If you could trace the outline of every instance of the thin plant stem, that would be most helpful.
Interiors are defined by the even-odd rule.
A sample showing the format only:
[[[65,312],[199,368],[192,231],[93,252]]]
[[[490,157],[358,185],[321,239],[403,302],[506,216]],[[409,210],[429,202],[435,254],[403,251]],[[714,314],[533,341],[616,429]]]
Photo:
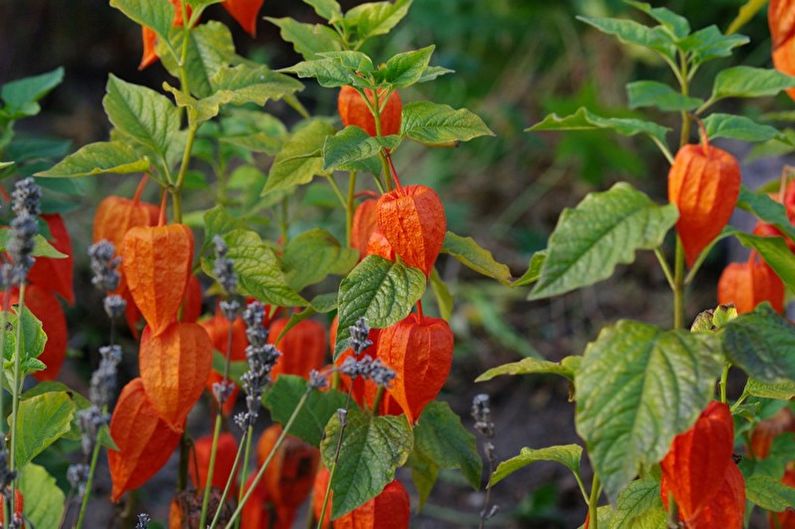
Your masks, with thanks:
[[[20,346],[22,339],[22,320],[24,308],[26,286],[23,281],[19,290],[19,298],[17,312],[17,321],[12,388],[13,392],[12,399],[12,416],[11,433],[10,460],[9,468],[12,472],[16,470],[16,442],[17,438],[19,398],[22,384],[22,380],[20,380],[21,364],[21,353]],[[10,513],[15,513],[17,478],[12,480],[10,497],[11,508]]]
[[[591,489],[590,497],[588,502],[589,524],[589,529],[598,529],[598,502],[601,487],[597,473],[594,470],[594,474]]]
[[[248,477],[248,472],[250,463],[251,447],[253,436],[253,425],[248,426],[245,442],[244,457],[243,465],[241,471],[240,483],[245,484]],[[242,486],[238,495],[238,502],[239,504],[242,500],[244,492]],[[240,525],[240,518],[235,523],[235,528],[237,529]]]
[[[205,527],[207,518],[210,494],[211,490],[218,444],[222,423],[222,414],[220,411],[216,416],[213,434],[209,464],[206,477],[206,481],[203,494],[199,527]]]
[[[308,388],[301,397],[291,415],[285,424],[273,448],[254,478],[250,486],[235,510],[231,518],[224,529],[233,529],[236,521],[240,515],[244,507],[257,487],[274,457],[283,443],[296,418],[305,405],[312,389]]]
[[[724,366],[721,376],[720,383],[720,395],[722,403],[727,403],[727,388],[728,376],[731,364],[727,363]]]
[[[218,503],[219,507],[217,508],[209,527],[209,529],[214,529],[218,522],[222,511],[221,507],[224,503],[231,489],[233,483],[235,479],[235,475],[243,452],[245,439],[241,439],[241,442],[238,448],[233,464],[223,491]],[[249,437],[250,429],[243,435]]]
[[[331,467],[329,470],[329,478],[324,495],[319,518],[318,517],[317,529],[322,529],[324,519],[325,519],[328,506],[331,494],[331,485],[336,471],[337,463],[341,450],[344,433],[347,423],[343,422],[341,426],[335,449],[335,452]],[[349,390],[347,394],[346,402],[345,406],[346,414],[351,402],[351,390]]]
[[[289,205],[288,198],[284,197],[281,202],[281,209],[280,226],[282,239],[284,244],[286,245],[289,239]]]
[[[674,279],[671,271],[664,254],[658,246],[654,251],[662,270],[671,289],[673,290],[675,287]]]
[[[346,217],[346,241],[348,246],[350,246],[352,242],[352,228],[355,209],[355,198],[356,178],[357,176],[355,171],[350,171],[349,173],[347,198]]]
[[[98,438],[94,443],[91,458],[88,477],[85,486],[85,492],[84,492],[78,517],[75,527],[75,529],[82,529],[84,520],[92,490],[95,471],[101,446]]]
[[[347,213],[348,203],[339,186],[333,176],[334,175],[329,175],[326,177],[330,185],[341,205]]]
[[[683,245],[680,238],[677,234],[676,241],[675,259],[674,282],[673,288],[674,300],[674,329],[682,329],[684,325],[684,268],[685,262]]]

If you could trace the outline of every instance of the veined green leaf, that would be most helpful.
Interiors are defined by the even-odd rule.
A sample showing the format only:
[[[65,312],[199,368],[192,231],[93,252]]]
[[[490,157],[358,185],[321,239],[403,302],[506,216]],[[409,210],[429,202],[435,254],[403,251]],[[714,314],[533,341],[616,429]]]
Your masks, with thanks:
[[[747,36],[735,34],[731,35],[724,35],[715,24],[697,31],[681,40],[680,45],[684,51],[692,54],[696,63],[699,64],[712,60],[725,57],[730,57],[734,48],[747,44],[750,40]]]
[[[24,466],[58,439],[70,431],[71,422],[77,407],[67,392],[49,392],[20,401],[18,410],[19,416],[16,433],[17,439],[15,445],[16,461],[20,468]],[[7,420],[12,424],[13,415]]]
[[[341,275],[347,275],[356,264],[359,258],[358,251],[352,248],[343,247],[328,231],[319,228],[315,228],[291,238],[285,249],[282,261],[287,282],[295,291],[300,291],[306,287],[320,282],[330,274]]]
[[[281,150],[274,159],[263,193],[263,196],[276,191],[289,190],[297,186],[311,182],[314,176],[322,172],[323,161],[322,156],[322,149],[327,137],[335,132],[329,121],[315,118],[304,122],[285,142]]]
[[[676,48],[672,35],[660,27],[651,27],[643,25],[628,19],[589,17],[577,16],[578,20],[586,23],[607,34],[613,35],[622,43],[642,46],[656,51],[672,61],[676,54]]]
[[[434,50],[436,46],[432,45],[421,49],[400,53],[390,58],[377,73],[378,80],[398,88],[407,87],[419,82],[429,67],[429,63]]]
[[[752,377],[763,382],[795,382],[795,325],[776,313],[766,302],[758,307],[752,312],[744,314],[731,321],[726,325],[723,335],[723,347],[728,358],[731,362],[742,369]]]
[[[615,513],[611,520],[610,529],[664,529],[667,524],[667,515],[661,500],[659,483],[652,479],[640,479],[630,483],[628,487],[617,497]]]
[[[304,60],[314,60],[320,58],[319,53],[342,50],[342,45],[339,35],[332,29],[325,25],[301,23],[291,18],[278,18],[266,17],[267,20],[279,27],[281,38],[292,44],[296,52],[303,56]]]
[[[631,118],[608,118],[597,115],[585,108],[579,108],[575,114],[563,117],[553,114],[547,116],[544,120],[529,128],[525,131],[577,131],[603,129],[608,129],[625,136],[633,136],[639,134],[645,134],[654,140],[664,144],[666,140],[666,135],[669,129],[652,122]]]
[[[795,241],[795,229],[788,219],[786,211],[783,205],[773,200],[766,193],[755,193],[742,186],[738,200],[737,207],[751,213],[764,222],[774,225],[791,239]]]
[[[579,473],[582,453],[582,447],[575,444],[556,446],[534,449],[525,447],[521,449],[520,454],[500,463],[497,468],[491,476],[489,482],[489,487],[492,487],[510,475],[523,468],[535,462],[555,462],[563,465],[573,472]]]
[[[787,485],[776,479],[762,475],[753,475],[746,479],[746,488],[748,500],[762,508],[771,512],[782,512],[792,507],[795,503],[795,488]]]
[[[768,265],[772,268],[789,289],[795,289],[795,255],[789,249],[783,238],[777,237],[767,237],[752,235],[740,232],[736,232],[734,235],[744,246],[751,248],[757,251]]]
[[[513,376],[517,375],[538,374],[553,374],[562,376],[573,381],[576,372],[572,367],[571,363],[560,363],[534,358],[525,358],[519,361],[501,365],[488,370],[476,378],[474,382],[483,382],[491,380],[498,376],[509,375]]]
[[[447,105],[438,104],[427,101],[419,101],[409,103],[403,107],[402,125],[402,134],[415,141],[430,145],[437,145],[460,141],[466,141],[483,136],[493,136],[494,134],[479,116],[466,109],[454,109]]]
[[[480,274],[494,279],[503,284],[507,285],[511,285],[511,273],[509,268],[505,265],[496,261],[490,251],[481,247],[472,237],[462,237],[454,233],[447,231],[443,245],[442,251],[450,255],[469,268]]]
[[[750,377],[746,386],[746,391],[749,395],[762,398],[778,400],[790,400],[795,398],[795,382],[789,381],[769,383],[760,381]]]
[[[795,87],[795,77],[789,76],[772,69],[758,68],[746,66],[736,66],[721,71],[715,78],[711,100],[715,101],[727,98],[753,98],[773,96],[786,89]]]
[[[145,26],[151,28],[163,39],[167,39],[169,35],[175,15],[175,9],[173,3],[159,0],[111,0],[109,5],[121,11],[129,18],[141,26]]]
[[[349,126],[333,135],[327,136],[323,147],[323,171],[350,170],[354,164],[378,155],[383,148],[394,149],[400,142],[399,136],[372,137],[359,127],[355,126]]]
[[[776,137],[780,132],[774,127],[757,123],[749,118],[741,116],[717,113],[712,113],[703,121],[709,139],[724,138],[733,139],[741,141],[754,142],[763,142],[768,141]]]
[[[413,0],[395,0],[394,2],[386,1],[366,3],[358,5],[346,12],[343,19],[343,24],[352,41],[360,43],[372,37],[386,34],[400,22],[406,16]]]
[[[5,103],[5,111],[13,119],[35,115],[41,110],[37,102],[62,82],[64,74],[63,68],[59,67],[49,72],[8,82],[0,87],[0,97]]]
[[[677,112],[694,110],[703,104],[703,100],[696,98],[683,95],[675,90],[670,85],[655,81],[638,81],[627,84],[626,86],[630,108],[655,107],[663,111]]]
[[[644,12],[659,22],[677,39],[681,39],[687,36],[690,32],[690,25],[687,19],[666,8],[653,8],[650,4],[643,2],[625,0],[626,3]]]
[[[20,492],[24,500],[24,516],[31,526],[37,529],[58,529],[61,525],[63,512],[67,503],[64,493],[59,489],[54,478],[50,475],[44,467],[31,463],[21,467],[18,484]]]
[[[39,172],[35,176],[41,177],[70,178],[103,174],[127,174],[145,172],[149,167],[151,162],[125,144],[117,141],[109,142],[95,142],[84,146],[74,153],[68,156],[48,170]]]

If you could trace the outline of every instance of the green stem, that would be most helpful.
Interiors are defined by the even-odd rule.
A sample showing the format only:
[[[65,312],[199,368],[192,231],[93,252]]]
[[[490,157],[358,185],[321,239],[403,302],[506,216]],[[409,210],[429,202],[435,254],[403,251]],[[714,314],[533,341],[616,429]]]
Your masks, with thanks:
[[[74,529],[80,529],[82,528],[93,485],[93,481],[96,467],[101,446],[98,438],[94,443],[91,458],[88,477],[86,483],[85,488],[77,521]]]
[[[346,238],[347,246],[350,246],[352,242],[352,228],[355,209],[355,199],[356,177],[356,172],[350,170],[348,182],[347,204],[346,211]]]
[[[381,404],[385,395],[385,386],[378,386],[377,392],[372,408],[372,414],[377,415]]]
[[[241,439],[241,442],[238,448],[230,473],[218,504],[219,505],[209,526],[209,529],[214,529],[219,521],[221,513],[224,510],[219,506],[223,506],[234,482],[236,473],[244,447],[244,442],[249,439]],[[244,434],[248,438],[250,438],[251,428]]]
[[[684,263],[685,265],[684,251],[680,237],[677,234],[676,241],[674,281],[673,287],[674,301],[674,329],[682,329],[684,325]]]
[[[720,383],[720,394],[722,403],[727,403],[727,386],[728,376],[731,365],[730,363],[725,363],[721,376]]]
[[[308,388],[301,397],[288,420],[283,427],[282,431],[270,453],[255,476],[245,495],[244,495],[226,526],[225,529],[232,529],[241,513],[245,505],[253,494],[275,455],[279,450],[285,439],[296,418],[305,405],[312,390]],[[201,523],[199,527],[204,527]]]
[[[281,202],[281,212],[280,223],[281,235],[284,245],[286,245],[289,239],[289,206],[288,197],[284,197]]]
[[[342,207],[347,211],[348,203],[346,199],[336,181],[332,175],[329,175],[326,177],[334,193],[338,199]]]
[[[213,434],[209,464],[206,476],[206,481],[203,494],[199,527],[206,527],[206,523],[210,494],[211,490],[218,444],[222,423],[222,414],[219,409],[219,412],[216,416],[215,424]]]
[[[324,493],[323,501],[319,518],[318,517],[317,529],[323,529],[323,522],[325,519],[328,506],[331,494],[331,485],[336,471],[337,463],[341,450],[344,433],[346,426],[346,422],[342,422],[338,438],[333,461],[330,469],[329,470],[329,477],[325,492]],[[351,390],[348,389],[345,407],[346,417],[349,409],[352,398],[351,395]]]
[[[664,254],[658,246],[654,251],[663,272],[668,282],[671,289],[673,290],[675,289],[675,285],[673,276]]]
[[[18,416],[19,398],[23,380],[20,380],[21,364],[21,354],[20,345],[22,342],[22,321],[24,306],[26,286],[24,282],[20,285],[17,313],[17,318],[16,339],[14,357],[14,365],[12,387],[13,392],[12,399],[12,414],[11,435],[10,458],[9,471],[16,471],[16,446],[18,426]],[[12,480],[11,489],[11,513],[16,513],[15,496],[17,484],[17,478]]]
[[[589,522],[589,529],[598,529],[598,518],[597,514],[598,502],[601,487],[597,473],[594,470],[594,474],[591,489],[590,497],[588,502]]]
[[[251,444],[253,437],[253,426],[249,426],[247,432],[245,443],[244,462],[241,471],[240,484],[245,485],[248,475],[251,451]],[[238,496],[238,504],[242,501],[243,495],[243,487],[241,486]],[[240,524],[240,519],[235,521],[235,529],[239,528]]]
[[[572,472],[577,483],[580,491],[585,502],[589,502],[589,496],[585,488],[584,484],[580,475],[579,471],[575,470]]]
[[[5,448],[6,444],[5,433],[4,396],[4,390],[0,384],[0,448]],[[0,329],[2,329],[4,334],[6,328],[8,311],[10,311],[10,290],[6,289],[3,294],[3,300],[2,311],[0,311]],[[5,357],[5,338],[0,341],[0,361],[4,361]],[[3,372],[3,377],[5,376]]]

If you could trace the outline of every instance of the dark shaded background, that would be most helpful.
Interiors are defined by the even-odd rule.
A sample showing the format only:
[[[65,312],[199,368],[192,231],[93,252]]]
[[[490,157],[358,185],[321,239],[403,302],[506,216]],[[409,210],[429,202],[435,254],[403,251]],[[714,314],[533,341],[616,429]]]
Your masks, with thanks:
[[[390,53],[437,43],[434,63],[455,69],[457,73],[405,93],[404,100],[425,98],[476,111],[498,135],[453,148],[430,151],[413,146],[402,149],[397,162],[404,180],[439,186],[454,232],[471,234],[520,276],[532,252],[542,247],[562,208],[575,205],[586,193],[624,179],[664,201],[667,164],[650,143],[598,133],[529,135],[521,131],[549,112],[570,112],[582,105],[608,112],[625,104],[624,83],[638,79],[672,80],[665,66],[638,49],[627,50],[575,20],[575,14],[616,15],[628,9],[618,0],[416,0],[409,16],[391,35],[370,45],[366,51],[383,60]],[[458,338],[454,371],[442,397],[467,419],[470,400],[479,390],[492,393],[498,436],[495,443],[501,460],[517,453],[522,446],[537,447],[577,441],[566,384],[554,378],[499,379],[477,388],[471,381],[486,368],[536,352],[552,360],[579,353],[602,326],[623,315],[670,325],[671,300],[653,254],[643,253],[633,268],[621,267],[610,281],[547,302],[525,303],[526,290],[510,290],[476,278],[451,261],[443,262],[443,273],[458,297],[453,324]],[[108,73],[157,88],[168,76],[159,64],[139,73],[140,30],[103,0],[0,0],[0,83],[64,65],[66,80],[45,102],[43,114],[20,124],[20,132],[72,139],[75,147],[107,137],[108,126],[100,105]],[[570,528],[580,525],[585,513],[573,478],[555,465],[539,464],[512,477],[494,490],[502,512],[493,527]],[[62,378],[74,387],[83,388],[105,330],[97,298],[89,288],[83,253],[89,242],[92,212],[101,195],[131,192],[133,180],[108,178],[87,180],[79,208],[66,217],[78,255],[78,288],[83,297],[69,312],[72,347],[77,358],[68,362]],[[475,527],[482,496],[467,489],[458,476],[445,474],[422,514],[415,518],[415,528]],[[211,7],[206,16],[230,23],[240,52],[277,68],[295,63],[298,57],[269,23],[261,20],[256,41],[244,34],[218,5]],[[757,17],[743,32],[753,39],[734,59],[717,61],[700,74],[693,92],[705,93],[714,70],[741,61],[753,65],[769,65],[769,41],[764,17]],[[713,22],[725,29],[742,2],[738,0],[678,0],[663,4],[687,15],[696,29]],[[715,304],[714,284],[726,258],[726,248],[713,254],[689,300],[689,315]],[[172,467],[139,497],[138,508],[163,519],[175,472]],[[314,21],[311,8],[297,0],[267,0],[262,15]],[[333,114],[336,93],[310,84],[300,98],[314,113]],[[749,168],[746,177],[758,181],[775,178],[783,162],[776,160]],[[784,97],[743,109],[753,115],[770,108],[791,109],[791,102]],[[96,502],[91,511],[99,528],[113,511],[103,502]],[[296,117],[278,105],[274,110],[288,122]],[[206,207],[198,197],[189,200],[189,207]],[[127,376],[135,376],[134,358],[127,367]],[[746,152],[742,145],[731,145],[735,153]],[[730,102],[724,111],[741,111]],[[201,416],[191,426],[202,428]]]

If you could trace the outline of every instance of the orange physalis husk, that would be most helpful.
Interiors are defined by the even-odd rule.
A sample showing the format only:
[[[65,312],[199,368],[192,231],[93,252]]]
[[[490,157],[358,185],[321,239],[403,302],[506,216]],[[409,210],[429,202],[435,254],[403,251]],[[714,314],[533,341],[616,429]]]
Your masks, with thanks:
[[[163,226],[151,227],[136,227],[127,232],[122,242],[119,252],[122,258],[123,269],[131,295],[152,332],[156,335],[164,331],[175,318],[183,299],[189,278],[193,255],[193,235],[190,229],[181,223]]]
[[[319,520],[322,513],[324,501],[330,478],[330,473],[325,467],[321,467],[316,474],[313,486],[311,505],[312,512],[315,520]],[[323,522],[321,526],[322,529],[329,529],[331,525],[331,521],[330,517],[333,492],[329,490],[329,496]]]
[[[435,191],[429,187],[421,185],[415,185],[396,190],[383,195],[378,202],[378,226],[380,231],[391,245],[398,256],[408,265],[423,270],[426,276],[430,274],[443,244],[446,233],[446,218],[443,204]]]
[[[408,529],[410,517],[410,498],[405,488],[398,480],[394,480],[386,486],[378,496],[347,514],[337,519],[334,523],[334,529]]]
[[[768,12],[768,21],[772,42],[772,46],[774,50],[778,48],[795,35],[795,1],[791,0],[771,0]]]
[[[371,234],[367,246],[367,255],[376,255],[393,262],[396,258],[395,250],[380,230],[376,228]]]
[[[43,351],[38,359],[48,366],[44,370],[35,372],[31,374],[39,381],[53,380],[57,378],[66,356],[68,337],[67,322],[61,304],[53,293],[37,285],[28,285],[25,290],[25,305],[42,323],[43,329],[48,338]],[[18,291],[13,291],[10,300],[11,305],[18,303]]]
[[[766,301],[780,314],[784,309],[785,291],[783,283],[777,275],[768,265],[752,254],[750,259],[743,263],[731,263],[723,271],[718,283],[718,303],[723,304],[734,304],[739,314],[750,312],[759,304]]]
[[[744,525],[744,518],[746,503],[746,496],[745,481],[738,467],[732,461],[727,468],[717,493],[712,498],[693,518],[686,522],[686,528],[691,529],[742,529]]]
[[[173,428],[180,430],[188,414],[203,392],[212,367],[212,345],[206,331],[199,324],[174,322],[159,335],[154,335],[147,326],[142,334],[139,355],[141,378],[148,397],[161,416]]]
[[[18,515],[23,515],[24,507],[24,499],[22,494],[19,489],[15,489],[14,493],[14,497],[15,501],[14,512]],[[5,502],[0,502],[0,524],[5,524]],[[23,528],[25,527],[23,523]]]
[[[113,485],[111,498],[116,503],[126,491],[140,487],[164,466],[179,443],[181,432],[172,429],[160,416],[146,395],[141,378],[136,378],[129,382],[122,390],[112,416],[110,424],[110,434],[120,450],[108,449],[108,462]]]
[[[212,487],[223,491],[232,472],[238,449],[237,441],[231,433],[225,432],[219,435],[212,481]],[[189,474],[192,482],[197,490],[204,490],[206,484],[212,445],[212,435],[206,435],[194,441],[193,452],[189,460]],[[235,469],[232,491],[237,490],[236,482],[239,469]]]
[[[675,437],[669,450],[661,464],[664,481],[661,489],[663,500],[666,504],[669,493],[673,496],[682,519],[687,523],[700,515],[718,493],[724,482],[728,467],[736,467],[732,457],[734,430],[732,415],[726,404],[713,401],[707,407],[689,430]]]
[[[786,432],[791,432],[795,433],[795,414],[787,408],[784,408],[768,419],[760,421],[755,427],[751,434],[749,449],[750,453],[757,459],[763,459],[768,456],[774,439],[778,436]]]
[[[50,241],[54,248],[68,257],[61,259],[57,259],[42,257],[37,258],[34,265],[29,272],[28,280],[31,284],[35,284],[61,295],[70,305],[74,305],[73,272],[73,252],[70,237],[62,217],[56,214],[45,214],[40,216],[47,224],[52,236]]]
[[[142,202],[117,196],[109,196],[101,201],[97,208],[94,218],[92,242],[97,242],[104,239],[112,243],[118,249],[126,233],[134,227],[152,225],[146,205]]]
[[[727,152],[712,146],[705,140],[700,144],[686,145],[680,149],[669,172],[668,191],[670,202],[676,205],[680,214],[676,227],[683,245],[688,266],[692,266],[700,254],[725,227],[733,213],[739,194],[741,182],[740,166],[735,158]]]
[[[781,513],[772,513],[769,515],[770,521],[770,529],[795,529],[795,509],[790,509]],[[781,481],[789,487],[795,488],[795,466],[790,465]]]
[[[368,247],[371,235],[377,228],[377,199],[369,199],[362,202],[357,208],[353,217],[351,233],[351,247],[357,249],[361,260],[368,255]]]
[[[231,16],[240,24],[243,29],[253,37],[256,37],[256,25],[259,12],[265,0],[225,0],[222,5]]]
[[[790,250],[790,251],[795,252],[795,241],[794,241],[787,237],[774,225],[758,221],[753,231],[753,234],[763,237],[778,237],[783,238]]]
[[[396,377],[388,391],[401,407],[411,423],[418,419],[426,405],[434,400],[444,385],[451,369],[454,345],[453,334],[447,322],[441,319],[418,316],[413,314],[397,324],[380,331],[377,353],[379,359],[395,371]]]
[[[279,339],[289,320],[285,318],[279,318],[272,323],[269,330],[268,342],[275,345],[281,354],[272,371],[271,376],[274,381],[282,374],[298,375],[307,378],[312,370],[318,370],[324,365],[326,350],[326,333],[322,325],[313,320],[303,320],[289,330]]]
[[[278,507],[291,511],[298,509],[311,492],[320,458],[319,450],[296,437],[288,435],[272,459],[259,486],[264,488],[266,496]],[[282,427],[276,423],[264,431],[257,445],[257,464],[261,466],[272,451],[276,441],[282,432]]]
[[[289,529],[293,528],[297,510],[281,506],[268,496],[262,481],[260,481],[248,501],[244,506],[241,515],[241,529]],[[248,490],[251,486],[255,476],[251,475],[243,489]]]
[[[795,75],[795,38],[790,38],[780,46],[774,49],[772,55],[773,63],[776,70],[787,75]],[[791,98],[795,99],[795,88],[790,88],[785,91]]]
[[[198,279],[195,275],[191,275],[188,282],[183,300],[181,322],[196,322],[201,315],[202,311],[202,290],[201,285]]]
[[[357,126],[372,136],[377,136],[377,130],[375,120],[366,103],[359,93],[352,86],[343,86],[340,90],[338,97],[338,110],[343,126]],[[402,115],[402,102],[398,92],[394,90],[384,106],[379,100],[384,109],[380,111],[381,130],[381,136],[400,134]],[[370,89],[366,89],[365,94],[371,103],[375,103],[373,93]],[[379,92],[379,96],[386,94],[383,92]]]

